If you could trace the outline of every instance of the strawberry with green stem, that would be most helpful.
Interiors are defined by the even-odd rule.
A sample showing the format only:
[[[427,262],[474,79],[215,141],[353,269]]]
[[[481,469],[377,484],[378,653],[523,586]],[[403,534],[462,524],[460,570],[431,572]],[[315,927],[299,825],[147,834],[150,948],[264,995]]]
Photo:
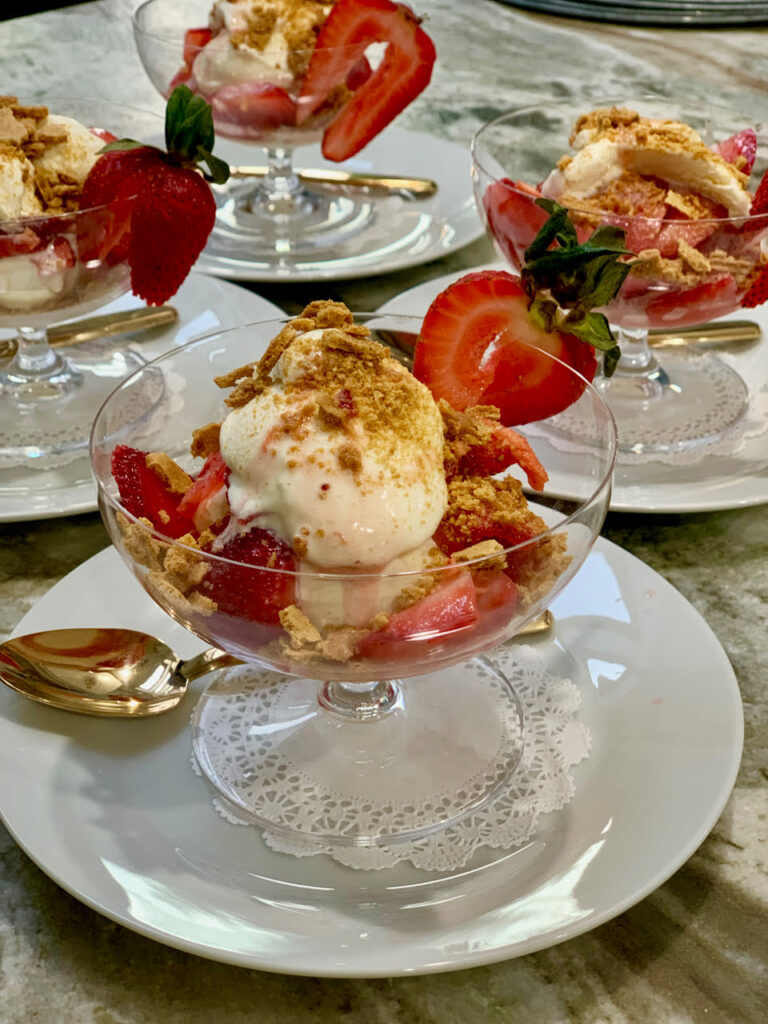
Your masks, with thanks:
[[[459,410],[474,405],[494,405],[500,409],[502,424],[509,426],[549,418],[575,402],[594,375],[597,363],[596,351],[602,351],[605,376],[611,376],[621,355],[605,316],[595,309],[607,305],[618,293],[632,265],[623,258],[633,255],[624,248],[624,233],[618,228],[603,225],[581,244],[567,210],[550,200],[540,198],[537,202],[550,216],[525,252],[525,262],[519,277],[505,271],[484,271],[465,275],[436,297],[425,317],[414,356],[414,374],[429,386],[436,398],[443,398]]]
[[[158,305],[168,300],[181,286],[202,250],[213,227],[217,207],[208,182],[223,183],[229,178],[229,165],[213,155],[214,131],[210,105],[181,84],[172,93],[166,106],[165,125],[166,151],[128,139],[109,142],[92,168],[84,184],[80,201],[81,209],[113,203],[122,216],[107,238],[102,233],[88,241],[102,259],[119,245],[130,263],[132,292],[148,303]]]

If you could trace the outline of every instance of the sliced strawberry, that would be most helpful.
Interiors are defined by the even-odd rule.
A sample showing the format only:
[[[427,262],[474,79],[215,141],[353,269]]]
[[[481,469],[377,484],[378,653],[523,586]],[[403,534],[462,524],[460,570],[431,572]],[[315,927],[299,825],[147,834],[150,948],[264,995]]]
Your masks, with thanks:
[[[187,65],[183,65],[173,76],[164,95],[167,97],[171,95],[177,86],[184,84],[191,88],[193,91],[197,91],[197,89],[192,71]]]
[[[518,588],[511,578],[503,571],[481,571],[474,576],[478,613],[482,616],[501,608],[511,611],[518,599]]]
[[[528,315],[528,300],[519,278],[505,271],[485,271],[466,275],[437,296],[424,318],[414,360],[414,374],[427,385],[437,398],[444,398],[457,409],[483,404],[498,406],[505,425],[521,424],[550,417],[576,401],[594,375],[596,360],[593,348],[572,335],[558,332],[548,333],[535,326]],[[587,379],[581,380],[569,370],[569,365]],[[542,350],[557,359],[541,356]]]
[[[459,630],[463,631],[474,624],[477,618],[476,592],[470,573],[461,569],[452,578],[441,583],[427,595],[403,610],[392,614],[385,628],[367,634],[359,641],[358,654],[365,658],[388,659],[412,658],[417,655],[426,656],[431,646],[438,642],[452,638]]]
[[[116,141],[117,137],[110,131],[106,129],[95,127],[90,127],[88,130],[106,144]]]
[[[716,144],[712,148],[725,160],[747,175],[751,173],[755,161],[757,149],[757,137],[753,128],[747,128]]]
[[[768,213],[768,171],[766,171],[763,176],[758,186],[753,198],[750,210],[750,215],[755,216]]]
[[[184,41],[183,58],[185,63],[190,70],[195,59],[199,53],[210,41],[213,35],[211,29],[206,26],[204,27],[195,27],[187,29],[184,36]]]
[[[217,546],[213,554],[232,561],[210,560],[208,572],[197,589],[216,603],[218,614],[235,619],[270,626],[279,626],[279,611],[295,601],[295,578],[291,573],[296,571],[296,560],[290,547],[274,534],[258,527],[244,527],[245,531],[234,535],[221,546]]]
[[[147,518],[159,532],[171,538],[178,538],[193,530],[192,520],[178,512],[180,495],[170,492],[161,477],[147,466],[145,452],[123,445],[117,445],[113,451],[111,461],[112,474],[117,485],[122,505],[134,516]]]
[[[81,210],[75,222],[79,258],[81,262],[104,261],[112,265],[125,261],[128,256],[128,233],[130,228],[131,200],[117,200],[106,206],[88,210]]]
[[[346,84],[351,91],[355,91],[367,81],[371,76],[373,71],[367,58],[363,55],[353,66],[347,77]]]
[[[0,258],[17,255],[24,255],[39,250],[43,244],[39,235],[31,227],[26,227],[17,232],[8,234],[0,234]]]
[[[320,108],[339,85],[345,82],[370,44],[386,43],[387,47],[380,64],[371,76],[359,86],[325,131],[322,146],[323,156],[334,161],[345,160],[359,151],[390,123],[429,83],[436,56],[434,45],[411,9],[405,5],[387,0],[340,0],[334,6],[319,33],[300,95],[297,122],[301,123]]]
[[[547,213],[534,202],[541,197],[541,192],[523,182],[515,182],[507,177],[489,185],[483,197],[483,204],[490,232],[504,255],[516,267],[521,267],[524,261],[524,253],[547,220]]]
[[[531,487],[536,490],[542,490],[548,479],[548,474],[525,438],[510,428],[499,425],[495,428],[489,441],[485,444],[472,446],[459,461],[459,472],[465,476],[492,476],[503,472],[513,465],[519,465],[525,472]]]
[[[227,496],[227,484],[229,476],[229,469],[219,451],[208,456],[200,472],[189,489],[184,494],[179,505],[179,512],[193,520],[196,529],[201,532],[220,520],[230,512]]]
[[[49,277],[74,267],[76,259],[72,246],[66,237],[60,236],[53,239],[44,250],[33,253],[30,258],[36,267],[41,277]]]
[[[267,82],[246,82],[224,86],[213,95],[211,102],[215,122],[222,126],[235,126],[257,132],[264,132],[284,125],[293,126],[296,121],[296,103],[284,89]]]
[[[680,288],[662,292],[650,299],[645,308],[649,324],[659,327],[677,327],[706,322],[732,311],[736,307],[738,290],[732,274],[722,273],[709,280],[689,288]]]

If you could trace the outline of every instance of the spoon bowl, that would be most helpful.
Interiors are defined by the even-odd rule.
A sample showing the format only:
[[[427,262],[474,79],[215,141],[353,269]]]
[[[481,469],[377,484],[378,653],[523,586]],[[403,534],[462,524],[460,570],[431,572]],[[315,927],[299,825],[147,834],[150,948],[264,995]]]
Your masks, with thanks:
[[[175,708],[184,696],[189,681],[213,669],[239,663],[215,648],[184,662],[163,642],[146,633],[125,629],[103,628],[79,628],[41,631],[14,638],[0,645],[0,680],[18,693],[52,707],[89,715],[135,718],[152,716]]]

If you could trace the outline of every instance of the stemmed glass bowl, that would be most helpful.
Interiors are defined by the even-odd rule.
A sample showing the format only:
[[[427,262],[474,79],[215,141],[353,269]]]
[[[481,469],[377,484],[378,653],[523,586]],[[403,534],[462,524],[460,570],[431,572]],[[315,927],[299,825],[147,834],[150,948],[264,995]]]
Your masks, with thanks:
[[[602,223],[623,229],[628,250],[637,253],[655,248],[664,233],[677,233],[693,247],[695,267],[680,260],[680,280],[657,273],[647,261],[632,269],[616,299],[603,310],[613,327],[623,354],[614,377],[596,379],[618,422],[620,451],[641,456],[700,453],[740,423],[748,406],[748,388],[739,375],[717,356],[677,350],[658,360],[647,344],[650,327],[669,330],[710,321],[738,309],[768,237],[768,220],[765,216],[715,217],[693,221],[665,219],[663,208],[646,217],[625,212],[605,213],[568,206],[581,240]],[[753,128],[757,136],[757,153],[750,180],[752,193],[768,166],[768,134],[762,124],[750,124],[736,113],[713,105],[699,106],[648,96],[633,98],[614,97],[585,100],[565,99],[509,110],[481,127],[472,140],[472,178],[477,208],[498,249],[516,271],[520,269],[527,249],[548,215],[535,204],[542,183],[569,149],[569,138],[578,117],[596,108],[624,107],[655,119],[680,121],[695,129],[707,145],[718,144],[744,128]],[[567,433],[581,428],[568,414],[562,427]],[[667,256],[677,257],[677,241],[661,246]]]
[[[48,340],[47,327],[95,310],[129,290],[130,278],[124,235],[132,204],[131,197],[93,208],[22,217],[0,223],[0,327],[15,331],[15,353],[0,365],[0,465],[46,465],[51,459],[87,450],[90,428],[97,410],[118,382],[144,363],[138,355],[110,341],[75,347],[52,347]],[[164,120],[157,115],[102,101],[52,97],[47,103],[50,113],[74,118],[86,127],[162,145]]]
[[[313,50],[294,49],[275,61],[277,68],[263,61],[251,51],[228,49],[224,32],[211,39],[207,29],[211,0],[146,0],[133,14],[133,29],[138,52],[149,78],[164,97],[181,81],[211,104],[217,137],[245,144],[226,151],[230,164],[251,163],[260,153],[265,167],[264,175],[238,178],[237,170],[228,184],[216,190],[219,197],[217,220],[207,249],[234,273],[243,265],[262,268],[283,267],[287,274],[292,265],[333,260],[336,266],[346,253],[353,259],[358,236],[377,221],[377,206],[372,200],[305,186],[293,166],[294,148],[320,142],[324,131],[352,93],[372,73],[366,57],[351,47],[330,48],[341,62],[348,52],[355,57],[355,66],[325,102],[304,119],[301,108],[315,105],[313,96],[300,93]]]
[[[188,539],[167,536],[130,513],[122,502],[110,466],[117,445],[166,453],[194,474],[189,448],[192,432],[206,422],[219,422],[228,411],[213,377],[258,358],[286,321],[265,321],[207,335],[148,364],[117,387],[95,419],[91,451],[102,516],[115,546],[154,602],[201,639],[245,661],[245,666],[219,672],[198,702],[193,719],[193,745],[198,764],[226,806],[249,821],[295,840],[380,847],[426,836],[483,807],[513,776],[525,738],[525,723],[514,687],[482,652],[513,637],[550,602],[580,568],[599,532],[609,503],[616,444],[615,423],[602,397],[588,385],[579,403],[592,436],[567,456],[568,468],[583,489],[580,501],[528,500],[543,520],[541,535],[506,550],[500,562],[482,558],[420,571],[404,568],[320,571],[294,559],[275,558],[267,568],[190,547]],[[450,611],[412,620],[407,610],[394,612],[398,596],[430,579],[435,594],[451,594]],[[363,313],[354,318],[384,342],[395,332],[419,332],[419,318]],[[159,425],[150,412],[157,408],[159,381],[173,377],[177,407]],[[292,603],[310,620],[296,635],[277,613]],[[385,629],[372,622],[382,610],[390,616]],[[533,446],[546,423],[536,423],[530,434]],[[436,796],[447,787],[452,795],[448,806]]]

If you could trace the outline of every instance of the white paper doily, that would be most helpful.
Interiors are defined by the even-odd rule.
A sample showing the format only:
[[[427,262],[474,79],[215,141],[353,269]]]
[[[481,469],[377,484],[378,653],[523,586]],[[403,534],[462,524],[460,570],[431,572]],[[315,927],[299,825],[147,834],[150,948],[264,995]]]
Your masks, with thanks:
[[[740,451],[747,441],[768,432],[768,387],[764,386],[755,391],[744,381],[749,390],[747,410],[738,418],[738,410],[743,403],[742,391],[735,385],[732,375],[717,373],[718,361],[735,371],[735,365],[726,355],[699,355],[691,353],[683,358],[697,369],[716,397],[710,408],[684,424],[684,428],[677,433],[673,427],[666,431],[654,417],[653,403],[649,404],[646,411],[647,422],[633,425],[633,441],[639,444],[660,445],[667,447],[641,452],[631,451],[621,447],[622,438],[620,429],[617,462],[620,466],[659,463],[667,465],[693,465],[710,456],[730,456]],[[557,432],[546,430],[546,437],[550,444],[562,451],[581,451],[585,440],[589,440],[587,427],[576,403],[551,421]],[[692,444],[686,438],[699,432],[704,439]],[[530,428],[530,434],[538,433],[538,428]],[[569,441],[568,434],[580,440]]]
[[[523,750],[511,780],[482,809],[437,832],[413,842],[400,842],[389,846],[359,847],[290,839],[268,828],[261,830],[266,843],[275,850],[296,856],[328,855],[340,863],[356,869],[383,869],[405,860],[426,871],[455,870],[465,865],[479,847],[509,849],[528,841],[534,832],[541,814],[561,809],[571,798],[575,790],[570,768],[587,756],[592,741],[587,727],[576,718],[581,698],[573,682],[548,674],[541,655],[531,647],[516,644],[495,649],[487,659],[508,678],[520,703],[524,722]],[[243,767],[237,760],[245,756],[243,746],[226,740],[230,737],[243,737],[248,725],[242,722],[236,694],[234,690],[230,718],[225,713],[218,721],[220,770],[227,771],[228,765],[242,774]],[[277,803],[297,801],[305,795],[306,777],[298,764],[285,763],[276,774],[270,798]],[[380,825],[389,815],[400,821],[404,812],[418,821],[420,796],[416,792],[406,808],[372,804],[370,792],[353,800],[347,811],[373,815]],[[212,799],[216,810],[231,824],[255,828],[233,805],[217,796]],[[455,797],[448,779],[429,797],[430,803],[439,799],[449,811]],[[466,674],[466,684],[471,694],[474,662],[461,667]],[[266,689],[274,685],[274,673],[261,672]],[[197,774],[202,774],[193,753],[192,764]],[[306,799],[311,802],[312,786],[306,790]],[[419,686],[420,678],[408,682],[408,686]]]

